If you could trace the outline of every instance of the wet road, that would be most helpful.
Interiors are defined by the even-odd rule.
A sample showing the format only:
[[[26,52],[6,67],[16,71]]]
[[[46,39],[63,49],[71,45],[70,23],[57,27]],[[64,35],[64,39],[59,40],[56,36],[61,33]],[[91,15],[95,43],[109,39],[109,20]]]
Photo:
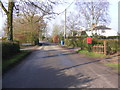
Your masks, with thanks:
[[[117,88],[118,86],[118,78],[117,74],[114,73],[108,68],[104,66],[99,63],[100,60],[99,59],[95,60],[92,59],[75,53],[70,50],[64,49],[56,45],[45,45],[41,47],[40,47],[35,51],[33,52],[18,65],[17,66],[6,73],[3,78],[3,88]]]

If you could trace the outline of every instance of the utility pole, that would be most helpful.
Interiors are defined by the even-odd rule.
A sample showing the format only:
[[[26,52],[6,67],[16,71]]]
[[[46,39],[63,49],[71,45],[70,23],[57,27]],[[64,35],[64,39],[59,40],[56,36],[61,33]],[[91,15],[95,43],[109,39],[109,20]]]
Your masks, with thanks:
[[[65,11],[65,20],[64,31],[64,41],[66,37],[66,8]]]

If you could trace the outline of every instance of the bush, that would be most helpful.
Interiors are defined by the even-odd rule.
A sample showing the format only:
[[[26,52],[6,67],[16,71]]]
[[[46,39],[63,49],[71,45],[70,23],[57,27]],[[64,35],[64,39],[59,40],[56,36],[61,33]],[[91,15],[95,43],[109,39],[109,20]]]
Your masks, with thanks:
[[[76,38],[67,39],[69,38],[65,39],[65,46],[66,44],[69,48],[69,46],[74,48],[77,47],[81,47],[81,49],[83,49],[87,47],[86,39],[82,38],[78,38],[80,39]]]
[[[118,39],[105,39],[107,43],[107,53],[109,53],[114,52],[114,53],[118,51],[119,50],[120,50],[119,46],[119,42]],[[91,41],[93,41],[92,45],[100,44],[98,45],[104,45],[104,39],[99,39],[93,38],[93,40]]]
[[[67,47],[71,46],[71,39],[65,39],[65,45],[69,46]]]
[[[19,43],[15,42],[4,41],[3,43],[2,41],[2,58],[5,59],[6,59],[18,53],[19,51],[20,53],[20,48]]]
[[[5,60],[3,60],[2,65],[2,69],[3,73],[10,69],[10,68],[18,63],[25,57],[30,53],[32,52],[30,51],[21,51],[21,52],[15,55],[11,58],[9,58]]]
[[[109,39],[111,40],[107,40],[107,49],[108,53],[115,52],[119,51],[120,50],[119,45],[119,41],[114,39]]]
[[[7,37],[2,37],[2,41],[7,40]]]
[[[98,39],[93,37],[92,40],[92,45],[98,45],[96,44],[103,45],[104,44],[104,40]]]
[[[87,44],[87,40],[86,37],[75,38],[73,37],[74,38],[70,37],[68,38],[66,38],[65,41],[65,45],[67,45],[69,47],[74,47],[72,48],[76,47],[80,47],[82,51],[83,50],[88,50],[89,51],[91,47],[92,50],[92,46],[97,45],[104,45],[104,40],[106,40],[107,44],[107,52],[108,54],[118,52],[116,51],[120,51],[119,43],[120,45],[119,39],[100,39],[96,37],[93,37],[92,40],[92,44],[90,45]]]
[[[34,45],[38,45],[39,43],[39,39],[37,37],[34,41]]]

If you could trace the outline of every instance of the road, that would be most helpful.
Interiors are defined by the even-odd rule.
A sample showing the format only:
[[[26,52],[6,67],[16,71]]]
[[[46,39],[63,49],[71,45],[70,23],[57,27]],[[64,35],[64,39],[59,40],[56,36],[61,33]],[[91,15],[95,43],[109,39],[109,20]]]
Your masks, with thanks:
[[[3,79],[3,88],[117,88],[118,86],[118,75],[113,72],[107,67],[100,64],[99,59],[95,59],[95,60],[89,57],[84,57],[86,56],[76,54],[76,53],[71,50],[65,49],[57,45],[51,45],[45,45],[41,47],[37,48],[37,50],[33,52],[27,57],[19,64],[15,67],[4,74]]]

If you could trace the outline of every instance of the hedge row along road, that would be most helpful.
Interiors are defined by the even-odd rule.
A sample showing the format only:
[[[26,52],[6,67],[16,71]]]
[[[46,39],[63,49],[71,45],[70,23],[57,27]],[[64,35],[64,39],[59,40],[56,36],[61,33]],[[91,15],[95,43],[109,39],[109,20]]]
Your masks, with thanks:
[[[95,60],[89,57],[86,57],[82,55],[79,55],[72,51],[67,49],[64,49],[57,45],[49,44],[51,45],[43,45],[42,47],[38,47],[38,49],[37,50],[33,52],[18,65],[14,68],[7,72],[3,77],[3,88],[117,88],[118,86],[118,75],[113,72],[107,67],[99,63],[100,59],[95,59]]]

